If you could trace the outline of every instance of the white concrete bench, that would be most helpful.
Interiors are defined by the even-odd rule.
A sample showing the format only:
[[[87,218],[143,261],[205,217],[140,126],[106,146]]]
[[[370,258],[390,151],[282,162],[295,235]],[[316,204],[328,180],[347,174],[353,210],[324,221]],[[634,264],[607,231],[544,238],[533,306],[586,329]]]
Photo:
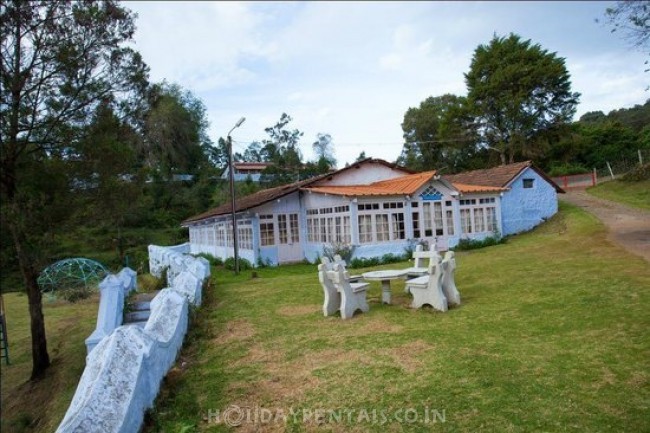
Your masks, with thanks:
[[[447,299],[444,294],[442,288],[442,260],[438,257],[431,259],[428,270],[428,275],[409,280],[405,283],[407,290],[413,296],[413,300],[411,304],[411,308],[420,308],[427,303],[435,309],[443,312],[448,310],[448,306]]]
[[[334,264],[338,264],[342,266],[343,266],[344,270],[347,271],[346,266],[347,268],[347,264],[346,261],[342,259],[340,255],[335,255],[334,258]],[[358,282],[362,279],[362,275],[353,275],[349,276],[349,281],[353,283],[357,283]]]
[[[460,305],[461,303],[460,294],[455,283],[455,271],[456,267],[455,254],[453,251],[447,251],[442,262],[443,277],[442,280],[442,289],[450,305]]]
[[[340,296],[340,305],[339,309],[341,314],[342,319],[347,319],[352,317],[355,311],[360,310],[367,313],[370,309],[366,299],[366,294],[369,283],[351,283],[347,271],[339,264],[334,264],[332,271],[325,272],[325,281],[329,280],[335,287]],[[321,263],[318,268],[325,267]]]
[[[415,250],[412,255],[412,257],[414,260],[414,266],[406,269],[407,273],[407,279],[417,278],[428,274],[428,268],[430,263],[432,259],[437,258],[441,258],[438,252],[434,249],[428,251],[424,251],[423,245],[417,245]],[[409,293],[408,292],[408,287],[409,286],[405,285],[405,292]]]

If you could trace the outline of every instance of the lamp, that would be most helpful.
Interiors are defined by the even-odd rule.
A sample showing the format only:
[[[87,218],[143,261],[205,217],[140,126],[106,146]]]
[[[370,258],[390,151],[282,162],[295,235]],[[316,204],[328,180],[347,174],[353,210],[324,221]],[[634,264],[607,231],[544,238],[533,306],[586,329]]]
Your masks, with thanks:
[[[228,133],[227,137],[228,147],[230,189],[231,197],[231,209],[233,232],[233,242],[235,266],[235,274],[239,275],[239,265],[238,242],[237,231],[236,208],[234,181],[234,175],[233,156],[231,135],[232,131],[240,126],[245,121],[245,117],[242,117]]]

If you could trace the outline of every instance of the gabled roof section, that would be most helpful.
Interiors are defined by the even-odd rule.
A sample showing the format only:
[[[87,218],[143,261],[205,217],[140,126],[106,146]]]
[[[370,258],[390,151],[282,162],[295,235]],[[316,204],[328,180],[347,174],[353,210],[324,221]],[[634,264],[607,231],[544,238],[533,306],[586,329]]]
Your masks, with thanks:
[[[492,193],[506,191],[507,188],[489,186],[473,185],[469,185],[456,182],[452,183],[453,187],[463,194],[480,193]]]
[[[302,188],[305,190],[319,193],[348,196],[372,196],[395,195],[412,195],[421,187],[432,179],[435,175],[437,171],[430,171],[419,173],[403,176],[398,178],[375,182],[371,184],[367,185],[323,186],[312,186]]]
[[[329,179],[339,174],[368,163],[378,163],[394,169],[398,169],[407,173],[413,173],[409,170],[396,164],[379,159],[368,158],[333,172],[317,176],[301,181],[264,190],[258,192],[241,198],[237,198],[235,212],[241,212],[259,206],[292,193],[304,187],[315,184],[320,181]],[[232,209],[229,202],[218,207],[187,219],[180,224],[184,226],[206,219],[231,213]]]
[[[471,191],[470,189],[464,191],[458,186],[483,187],[506,188],[525,170],[530,167],[555,188],[558,193],[564,193],[564,190],[549,178],[543,171],[538,168],[530,161],[525,161],[516,163],[498,166],[493,168],[476,170],[450,175],[445,175],[444,178],[456,187],[463,192],[487,192],[485,191]]]

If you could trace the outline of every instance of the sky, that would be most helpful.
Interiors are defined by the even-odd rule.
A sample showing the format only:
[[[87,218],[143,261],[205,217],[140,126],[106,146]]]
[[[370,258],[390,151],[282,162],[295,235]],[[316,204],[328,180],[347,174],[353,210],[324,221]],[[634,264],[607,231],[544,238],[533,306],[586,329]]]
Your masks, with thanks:
[[[467,95],[464,74],[468,72],[474,50],[481,44],[487,45],[494,35],[503,36],[515,33],[564,59],[571,78],[572,90],[581,94],[575,120],[588,111],[608,111],[643,104],[649,97],[650,73],[644,73],[646,53],[630,48],[628,43],[603,22],[605,9],[615,2],[588,1],[572,2],[327,2],[177,2],[163,1],[141,2],[128,1],[123,4],[138,15],[133,45],[150,67],[150,81],[177,83],[203,101],[207,109],[210,139],[214,142],[226,135],[242,116],[247,120],[231,133],[235,151],[243,152],[250,142],[269,138],[264,129],[275,124],[285,112],[294,119],[286,127],[304,132],[300,148],[306,160],[313,159],[312,145],[318,133],[330,133],[339,168],[354,161],[362,151],[369,157],[395,161],[401,152],[403,142],[401,124],[408,107],[417,107],[426,97],[446,94]]]

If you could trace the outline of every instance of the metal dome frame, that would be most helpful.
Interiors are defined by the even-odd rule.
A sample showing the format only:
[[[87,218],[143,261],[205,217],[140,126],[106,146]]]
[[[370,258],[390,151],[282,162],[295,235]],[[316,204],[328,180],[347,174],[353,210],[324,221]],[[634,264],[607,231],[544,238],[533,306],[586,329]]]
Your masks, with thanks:
[[[78,257],[58,261],[47,267],[42,271],[37,280],[39,286],[42,292],[53,292],[58,289],[75,288],[83,287],[88,288],[89,284],[99,282],[110,272],[104,265],[94,260]]]

